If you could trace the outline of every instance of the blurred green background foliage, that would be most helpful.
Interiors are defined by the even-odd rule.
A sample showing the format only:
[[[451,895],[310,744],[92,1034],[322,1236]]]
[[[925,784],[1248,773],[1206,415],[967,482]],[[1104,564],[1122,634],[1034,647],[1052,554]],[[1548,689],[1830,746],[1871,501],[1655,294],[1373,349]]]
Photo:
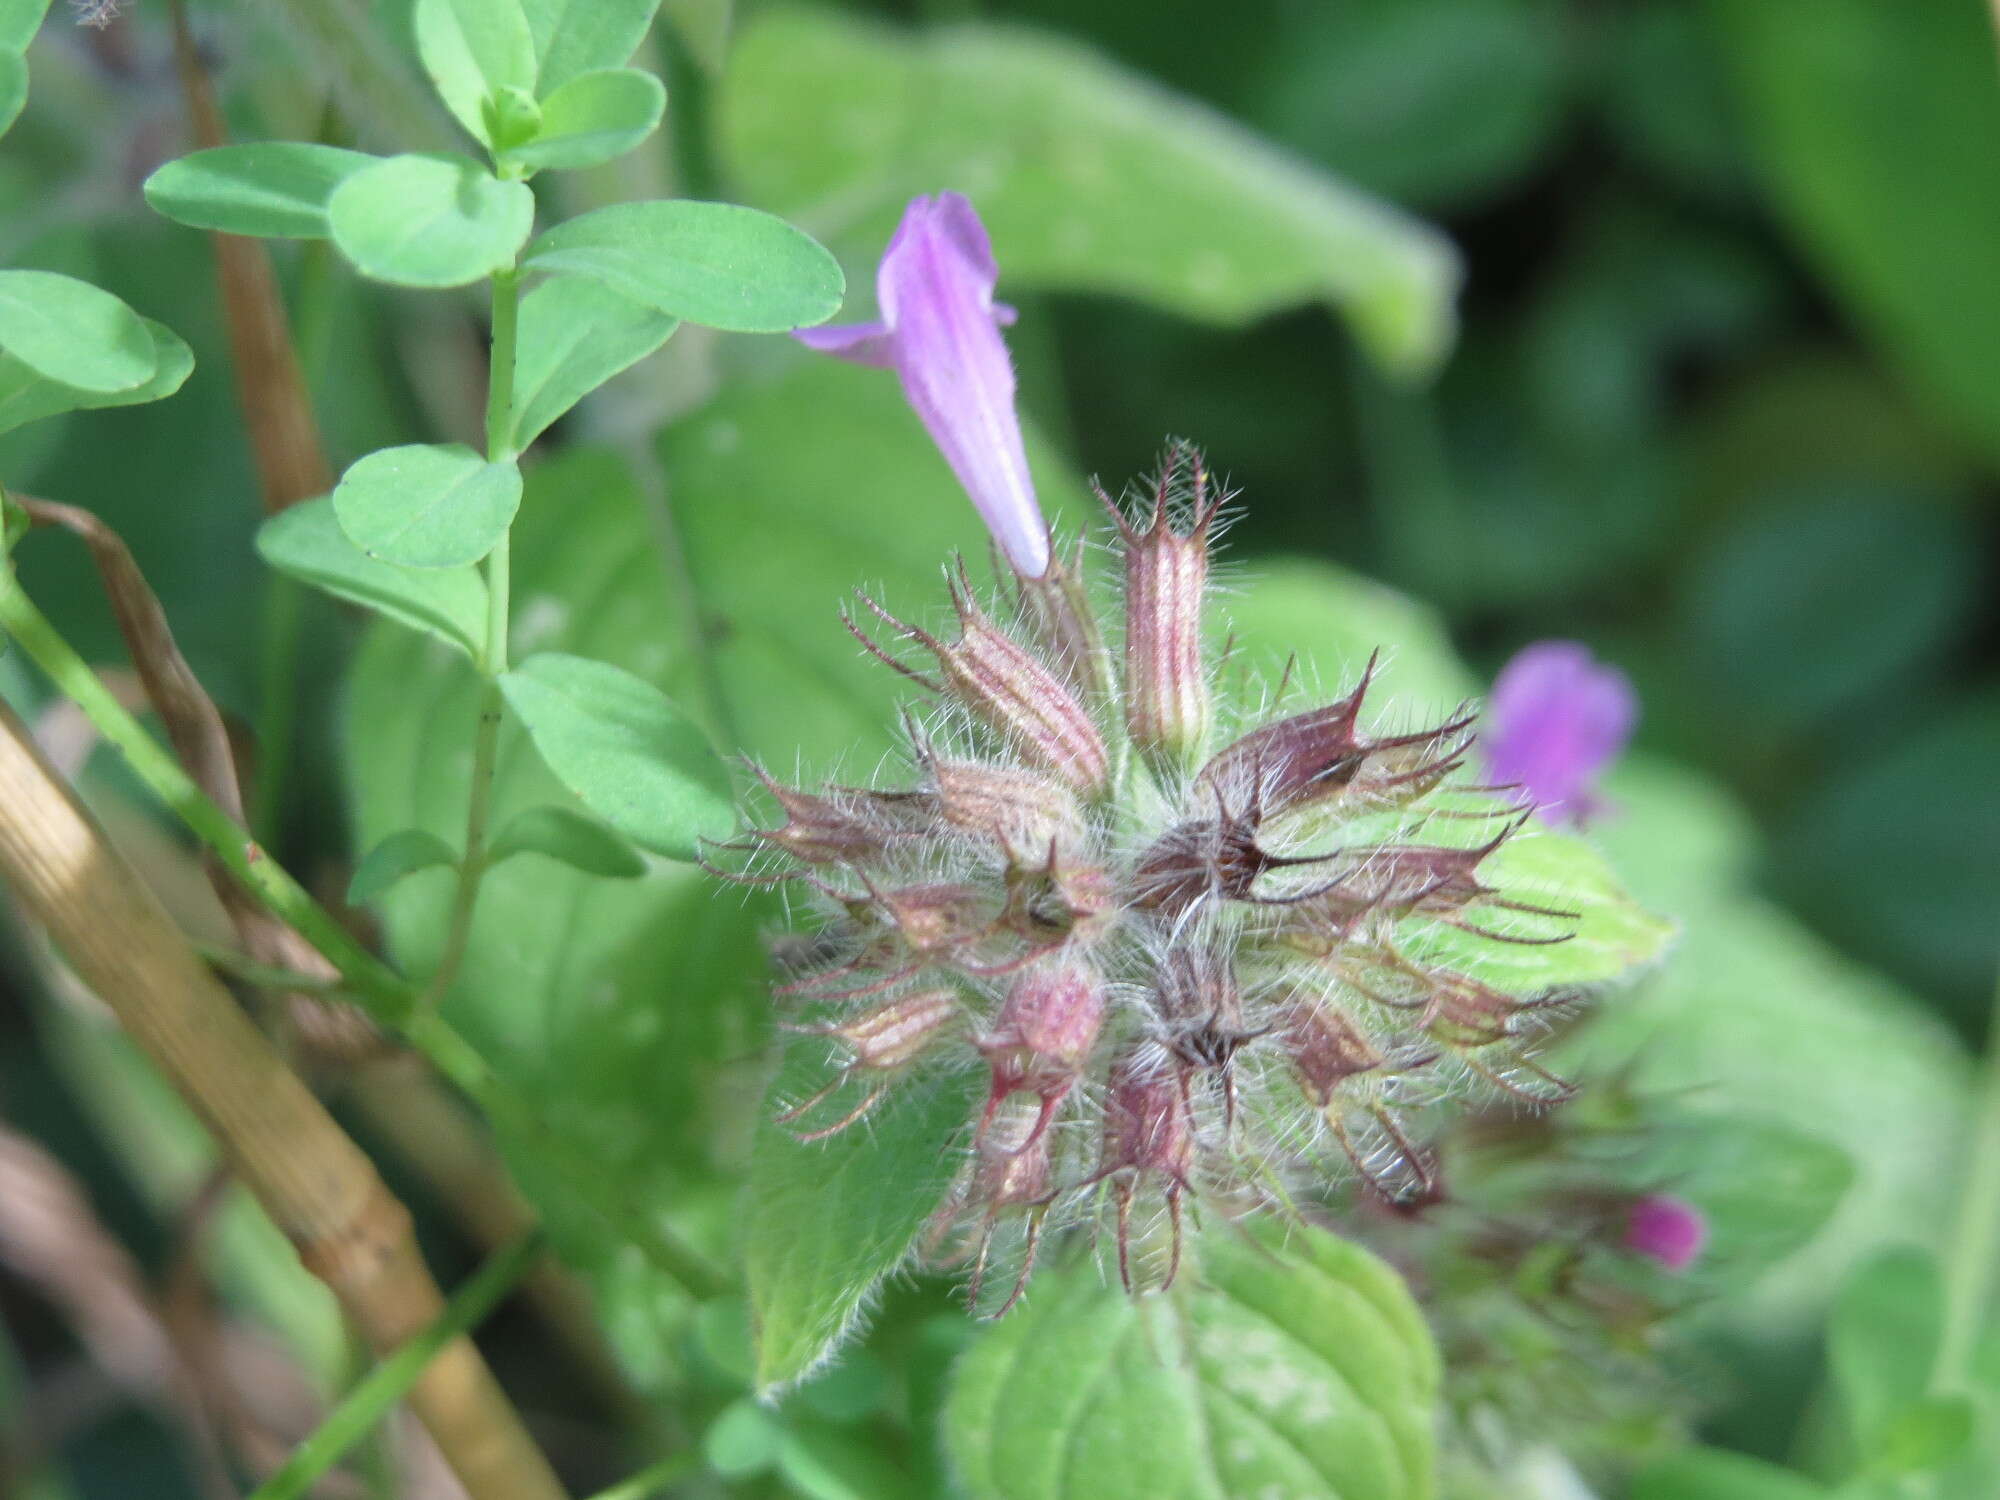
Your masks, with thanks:
[[[989,213],[1045,490],[1060,510],[1085,472],[1116,486],[1152,463],[1167,432],[1197,439],[1245,497],[1232,555],[1246,576],[1281,554],[1331,561],[1424,600],[1480,681],[1526,640],[1574,635],[1632,675],[1644,704],[1639,758],[1604,837],[1639,895],[1691,923],[1681,965],[1622,1022],[1677,1084],[1731,1086],[1803,1129],[1822,1108],[1873,1186],[1815,1281],[1723,1335],[1750,1399],[1721,1424],[1731,1442],[1776,1454],[1810,1388],[1810,1359],[1757,1350],[1898,1215],[1918,1212],[1950,1123],[1948,1027],[1977,1043],[2000,949],[2000,109],[1990,15],[1971,0],[935,0],[794,10],[740,0],[670,0],[650,57],[673,86],[672,130],[629,161],[552,186],[569,208],[676,188],[737,198],[793,216],[841,254],[863,310],[873,256],[908,193],[960,186]],[[795,744],[871,761],[888,722],[839,698],[858,668],[833,630],[825,577],[921,582],[945,547],[972,537],[957,500],[893,399],[805,365],[790,349],[684,335],[553,435],[601,451],[553,460],[539,482],[549,532],[524,543],[523,630],[539,586],[592,608],[532,627],[656,676],[684,670],[647,654],[679,627],[628,487],[684,486],[685,557],[721,618],[731,737],[787,762]],[[87,275],[186,336],[200,364],[173,401],[47,423],[0,438],[7,481],[97,510],[132,543],[209,690],[245,723],[261,712],[265,585],[252,553],[253,491],[205,242],[148,214],[136,185],[185,142],[162,16],[145,0],[106,31],[51,27],[34,52],[34,101],[0,154],[0,260]],[[336,469],[374,446],[473,433],[481,404],[478,307],[364,285],[312,244],[279,260]],[[248,0],[195,8],[236,134],[420,148],[448,131],[391,45],[408,23],[398,0]],[[348,695],[344,617],[313,603],[284,848],[308,872],[348,857],[350,813],[375,832],[429,816],[423,778],[450,776],[419,724],[376,734],[415,679],[442,704],[463,686],[406,640],[377,634]],[[758,1043],[753,909],[687,962],[737,1009],[551,1048],[541,1011],[490,1009],[472,1029],[556,1081],[596,1069],[607,1103],[574,1126],[648,1162],[720,1234],[726,1176],[702,1159],[710,1116],[642,1121],[652,1057],[735,1064]],[[99,1143],[108,1126],[53,1081],[18,1020],[3,1072],[7,1113],[61,1144],[127,1242],[168,1255],[133,1177]],[[691,887],[605,895],[578,970],[649,973],[703,899]],[[1384,271],[1340,236],[1333,178],[1405,208],[1449,237]],[[35,593],[93,660],[117,657],[116,638],[80,553],[47,545],[34,558]],[[1101,92],[1107,67],[1141,100],[1157,84],[1207,108],[1151,158]],[[765,495],[763,521],[818,528],[812,566],[747,546],[734,495]],[[648,1286],[618,1297],[620,1353],[667,1368]],[[1056,232],[1077,200],[1109,192],[1116,245],[1079,250]],[[487,923],[557,921],[538,888],[498,880]],[[419,957],[443,891],[415,891],[388,926]],[[1219,287],[1182,273],[1187,242],[1238,256]],[[77,1460],[116,1473],[146,1473],[159,1437]],[[932,67],[965,87],[947,106],[895,85]],[[1455,337],[1419,309],[1462,271]],[[357,710],[354,780],[336,770],[337,721]],[[921,1344],[935,1296],[885,1335]],[[674,1085],[754,1098],[731,1072]],[[737,452],[742,435],[781,431],[791,450]],[[1095,151],[1111,186],[1062,178]],[[1376,295],[1387,275],[1412,277],[1406,298]],[[54,1335],[24,1298],[30,1344]],[[1375,314],[1346,303],[1359,277]]]

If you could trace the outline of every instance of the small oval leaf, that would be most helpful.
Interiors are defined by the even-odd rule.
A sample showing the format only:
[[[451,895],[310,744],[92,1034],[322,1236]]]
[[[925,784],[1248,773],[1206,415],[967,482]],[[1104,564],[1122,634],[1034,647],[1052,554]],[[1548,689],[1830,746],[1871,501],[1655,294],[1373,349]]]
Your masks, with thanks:
[[[520,0],[417,0],[412,20],[419,56],[441,99],[469,133],[489,145],[485,105],[488,97],[507,87],[532,91],[536,81],[537,57],[533,35]]]
[[[638,69],[617,69],[588,73],[574,78],[541,101],[540,125],[533,138],[507,152],[509,160],[533,169],[580,169],[610,161],[639,145],[659,125],[666,102],[665,88],[654,75]]]
[[[143,184],[148,205],[163,216],[192,227],[248,236],[322,238],[330,233],[326,206],[336,189],[349,178],[380,159],[366,153],[306,142],[265,142],[205,149],[163,164]]]
[[[368,903],[408,875],[430,868],[456,865],[458,854],[438,836],[426,830],[411,828],[390,834],[370,849],[357,866],[349,883],[347,902],[357,906]]]
[[[494,839],[487,859],[494,865],[520,854],[533,853],[549,857],[580,871],[606,878],[630,879],[645,873],[645,860],[609,828],[570,809],[550,806],[527,809],[511,819]]]
[[[552,276],[522,299],[514,380],[514,448],[523,450],[583,397],[662,345],[678,326],[677,319],[640,304],[598,282],[575,276]]]
[[[0,270],[0,348],[45,378],[86,392],[105,393],[130,391],[150,380],[157,370],[159,353],[145,320],[115,296],[76,278],[40,270]]]
[[[676,200],[617,204],[582,215],[543,234],[530,249],[525,263],[537,269],[574,272],[600,281],[638,302],[689,321],[732,332],[780,332],[821,323],[838,311],[844,291],[842,272],[830,254],[802,231],[769,214],[732,204]]]
[[[380,613],[404,625],[432,635],[479,659],[486,623],[488,593],[484,581],[472,567],[414,570],[370,558],[342,532],[329,495],[291,507],[266,521],[256,536],[258,553],[271,567],[336,596]]]
[[[736,822],[728,773],[703,732],[666,696],[644,680],[611,664],[558,653],[541,653],[501,677],[500,686],[552,771],[587,807],[642,847],[677,860],[694,860],[703,840],[727,838]]]
[[[153,376],[135,387],[110,393],[83,390],[44,378],[10,354],[0,353],[0,433],[35,420],[73,410],[105,408],[148,403],[175,394],[192,371],[195,359],[186,343],[162,324],[145,318],[144,325],[155,349],[155,368]]]
[[[408,154],[381,160],[347,178],[329,199],[328,218],[334,243],[363,275],[394,284],[432,288],[466,285],[511,265],[533,226],[533,191],[523,182],[502,182],[470,159],[450,155]]]
[[[1317,1229],[1297,1225],[1250,1234],[1223,1226],[1203,1238],[1199,1266],[1185,1268],[1172,1293],[1134,1301],[1090,1263],[1042,1274],[1025,1302],[984,1336],[955,1369],[946,1417],[946,1441],[974,1500],[1086,1500],[1129,1493],[1155,1500],[1222,1500],[1265,1494],[1337,1496],[1350,1500],[1425,1500],[1431,1493],[1438,1360],[1423,1320],[1398,1276],[1360,1247]]]
[[[344,534],[369,557],[410,568],[452,568],[474,563],[486,556],[511,524],[520,502],[522,480],[516,465],[489,463],[473,449],[456,445],[409,445],[376,451],[355,462],[344,474],[332,497],[334,510]]]

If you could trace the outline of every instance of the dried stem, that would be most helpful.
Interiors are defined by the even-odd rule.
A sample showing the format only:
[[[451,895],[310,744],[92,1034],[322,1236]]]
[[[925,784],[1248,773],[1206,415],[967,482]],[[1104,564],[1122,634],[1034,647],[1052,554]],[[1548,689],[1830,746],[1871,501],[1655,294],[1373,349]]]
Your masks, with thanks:
[[[230,1164],[378,1351],[389,1351],[436,1320],[445,1303],[418,1251],[408,1211],[385,1187],[374,1168],[191,951],[155,898],[110,847],[9,709],[0,708],[0,873],[30,915],[47,929],[76,970],[208,1125]],[[410,1390],[409,1403],[476,1500],[560,1500],[563,1490],[471,1340],[460,1336],[443,1350]]]

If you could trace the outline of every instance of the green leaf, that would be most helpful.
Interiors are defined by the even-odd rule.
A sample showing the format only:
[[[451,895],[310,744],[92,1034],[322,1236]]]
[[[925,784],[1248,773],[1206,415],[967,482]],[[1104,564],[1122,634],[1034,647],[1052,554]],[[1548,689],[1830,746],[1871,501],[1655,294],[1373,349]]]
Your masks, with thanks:
[[[736,332],[778,332],[821,323],[838,310],[845,285],[835,260],[805,233],[768,214],[731,204],[674,200],[617,204],[588,213],[547,231],[530,248],[525,263],[535,269],[575,272],[598,280],[638,302],[692,322]]]
[[[1980,442],[1989,458],[2000,454],[2000,383],[1993,379],[1993,350],[2000,345],[2000,287],[1971,248],[2000,242],[2000,161],[1965,146],[2000,138],[2000,93],[1993,85],[1991,16],[1971,2],[1881,6],[1872,0],[1713,0],[1707,10],[1734,71],[1752,137],[1778,208],[1850,312],[1909,376]],[[1912,172],[1912,162],[1951,162],[1951,172]]]
[[[538,84],[543,100],[574,78],[590,72],[622,67],[633,55],[645,35],[659,0],[522,0],[539,60]]]
[[[487,595],[485,583],[473,567],[413,570],[370,558],[344,535],[329,495],[292,507],[266,521],[257,535],[258,554],[271,566],[306,583],[448,642],[475,660],[480,656],[486,627]]]
[[[535,204],[532,190],[523,182],[501,182],[470,159],[449,155],[408,154],[389,158],[355,173],[336,189],[327,207],[333,242],[364,275],[395,284],[439,289],[471,283],[511,265],[532,228]]]
[[[706,839],[726,839],[737,825],[728,773],[703,733],[672,700],[645,681],[609,663],[558,653],[539,653],[500,678],[502,689],[552,771],[586,806],[643,847],[675,859],[693,860]]]
[[[1199,1266],[1185,1270],[1171,1294],[1134,1301],[1088,1264],[1040,1277],[1034,1295],[984,1335],[957,1367],[946,1417],[946,1439],[972,1500],[1089,1500],[1112,1495],[1145,1495],[1151,1500],[1226,1500],[1265,1494],[1339,1496],[1343,1500],[1419,1500],[1430,1495],[1439,1364],[1423,1320],[1398,1276],[1360,1247],[1303,1225],[1258,1236],[1220,1225],[1201,1240]]]
[[[1345,315],[1365,349],[1393,371],[1416,374],[1434,368],[1451,342],[1459,265],[1450,243],[1425,226],[1259,140],[1191,99],[1170,95],[1077,43],[1019,30],[964,25],[912,34],[825,11],[765,11],[739,38],[723,85],[720,144],[730,169],[754,201],[810,223],[853,264],[873,265],[909,197],[952,187],[971,194],[990,230],[1005,286],[1121,294],[1206,321],[1241,327],[1301,301],[1325,300]]]
[[[404,829],[391,834],[371,848],[356,866],[347,891],[347,903],[358,906],[371,902],[405,877],[426,869],[455,865],[460,855],[437,835],[421,829]]]
[[[1977,1430],[1977,1410],[1970,1398],[1960,1395],[1922,1396],[1892,1415],[1878,1433],[1865,1462],[1869,1475],[1889,1477],[1937,1471],[1965,1454]]]
[[[632,879],[645,873],[647,863],[623,839],[601,824],[566,808],[548,806],[525,810],[511,819],[493,839],[488,853],[488,864],[496,865],[519,854],[535,853],[558,861],[576,870],[603,878]]]
[[[1549,43],[1547,15],[1531,0],[1373,0],[1369,3],[1316,7],[1302,15],[1274,56],[1272,71],[1253,97],[1253,122],[1343,177],[1405,204],[1460,204],[1494,194],[1536,163],[1567,116],[1566,53]]]
[[[514,413],[513,446],[524,449],[588,393],[661,346],[678,326],[678,320],[638,303],[586,277],[554,276],[541,283],[521,301],[512,409]]]
[[[470,134],[491,146],[486,101],[503,88],[518,88],[532,95],[536,85],[537,61],[534,39],[520,0],[417,0],[413,20],[419,56],[446,106]]]
[[[149,206],[166,217],[193,227],[249,236],[323,238],[330,234],[327,209],[332,193],[351,176],[379,160],[365,153],[305,142],[268,142],[210,148],[165,163],[148,178],[143,188]]]
[[[115,296],[67,275],[37,270],[0,270],[0,348],[41,376],[58,383],[93,393],[127,392],[152,379],[158,367],[159,351],[146,321]]]
[[[520,471],[514,463],[491,463],[465,445],[403,445],[371,453],[348,467],[332,496],[333,508],[345,536],[371,558],[409,568],[454,568],[477,562],[505,535],[518,509],[522,490]]]
[[[153,402],[175,394],[192,371],[195,359],[187,344],[168,328],[147,318],[141,321],[154,347],[154,375],[137,386],[113,392],[83,390],[45,378],[10,354],[0,354],[0,433],[29,422],[72,410],[105,408]]]
[[[666,102],[665,88],[654,75],[637,69],[615,69],[584,74],[572,79],[542,101],[539,127],[531,139],[507,151],[508,160],[531,169],[580,169],[610,161],[639,145],[659,125]]]
[[[959,1169],[954,1144],[970,1123],[981,1081],[970,1070],[904,1079],[862,1123],[818,1141],[801,1142],[793,1131],[838,1119],[862,1099],[860,1081],[848,1082],[801,1123],[788,1128],[771,1117],[819,1091],[834,1075],[826,1043],[803,1039],[790,1046],[766,1099],[753,1149],[744,1235],[744,1261],[753,1310],[759,1391],[769,1394],[806,1377],[853,1333],[882,1280],[907,1261]]]
[[[0,51],[19,55],[25,52],[42,25],[50,0],[0,0]]]
[[[0,52],[0,134],[4,134],[19,116],[27,101],[29,89],[29,71],[25,56],[12,52]]]
[[[1839,1294],[1827,1326],[1827,1358],[1849,1425],[1864,1452],[1874,1449],[1895,1416],[1928,1391],[1945,1318],[1945,1296],[1936,1261],[1929,1252],[1905,1246],[1883,1253],[1856,1270]]]
[[[888,1456],[879,1440],[867,1433],[845,1430],[793,1415],[782,1437],[777,1464],[791,1491],[807,1500],[931,1500],[932,1493],[921,1488],[903,1468]]]
[[[1833,1492],[1789,1471],[1744,1455],[1711,1449],[1691,1449],[1665,1457],[1642,1472],[1632,1485],[1631,1500],[1832,1500]]]

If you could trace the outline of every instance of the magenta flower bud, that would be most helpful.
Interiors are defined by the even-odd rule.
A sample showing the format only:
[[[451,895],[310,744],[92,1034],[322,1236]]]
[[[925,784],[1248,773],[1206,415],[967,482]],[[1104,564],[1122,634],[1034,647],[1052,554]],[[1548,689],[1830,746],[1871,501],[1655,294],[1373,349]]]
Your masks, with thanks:
[[[1570,641],[1542,641],[1523,648],[1504,666],[1493,687],[1482,742],[1489,773],[1495,783],[1518,786],[1546,822],[1580,822],[1601,808],[1594,786],[1598,774],[1623,750],[1636,721],[1638,704],[1628,679],[1615,668],[1597,663],[1586,646]]]
[[[1709,1238],[1709,1225],[1700,1210],[1680,1198],[1654,1193],[1638,1200],[1629,1213],[1622,1241],[1624,1249],[1653,1260],[1670,1272],[1682,1273],[1699,1257]]]
[[[1027,579],[1041,578],[1050,564],[1049,530],[1037,504],[1015,406],[1015,374],[1000,329],[1014,314],[992,300],[999,271],[984,227],[967,198],[949,192],[912,199],[878,267],[877,284],[880,321],[800,330],[794,336],[810,348],[863,364],[895,370],[908,399],[943,454],[1014,570]]]
[[[1101,980],[1088,968],[1074,964],[1041,964],[1023,971],[1013,982],[998,1012],[994,1032],[979,1043],[990,1057],[1003,1051],[1021,1051],[1066,1073],[1075,1073],[1088,1061],[1104,1019],[1107,998]]]

